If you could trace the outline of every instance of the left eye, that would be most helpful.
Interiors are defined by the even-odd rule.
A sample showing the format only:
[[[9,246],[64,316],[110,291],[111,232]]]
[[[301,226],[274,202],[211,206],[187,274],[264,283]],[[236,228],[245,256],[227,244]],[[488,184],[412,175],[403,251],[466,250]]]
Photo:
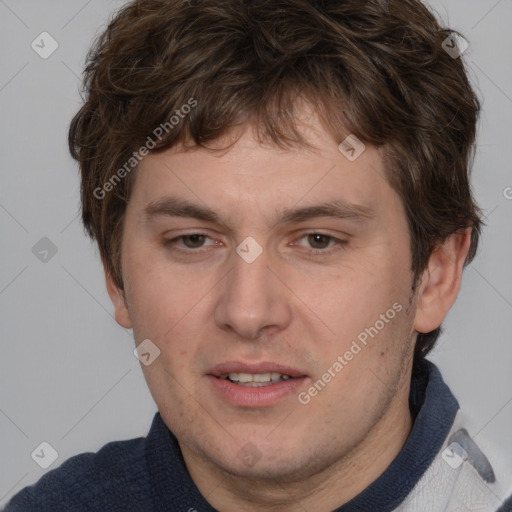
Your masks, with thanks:
[[[323,250],[327,249],[343,241],[341,241],[331,236],[319,233],[309,233],[300,238],[301,241],[305,239],[309,247],[316,250]],[[302,246],[303,244],[298,243]]]
[[[202,247],[207,239],[206,235],[198,234],[192,234],[190,235],[185,235],[180,237],[181,240],[184,246],[191,249],[198,248]]]

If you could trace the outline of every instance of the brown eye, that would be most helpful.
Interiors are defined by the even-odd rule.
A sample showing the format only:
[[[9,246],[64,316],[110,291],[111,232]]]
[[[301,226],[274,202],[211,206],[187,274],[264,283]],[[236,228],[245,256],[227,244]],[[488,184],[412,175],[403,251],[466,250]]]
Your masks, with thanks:
[[[205,235],[197,234],[194,234],[190,235],[186,235],[181,237],[182,239],[183,245],[190,249],[199,248],[203,246],[205,242],[206,237]]]
[[[332,240],[332,237],[321,234],[315,233],[308,235],[308,242],[312,248],[317,249],[323,249],[327,248]]]

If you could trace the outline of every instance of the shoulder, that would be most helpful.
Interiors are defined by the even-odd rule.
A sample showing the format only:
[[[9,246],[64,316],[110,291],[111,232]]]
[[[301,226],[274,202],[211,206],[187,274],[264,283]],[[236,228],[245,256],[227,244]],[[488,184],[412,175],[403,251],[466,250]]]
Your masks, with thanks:
[[[151,509],[149,487],[149,477],[145,460],[145,450],[146,438],[138,438],[133,440],[110,442],[95,453],[85,453],[70,458],[57,468],[44,475],[37,483],[22,490],[9,502],[4,512],[43,512],[108,510],[113,511],[119,510],[126,511],[133,510],[134,504],[137,503],[137,510],[145,510],[144,502],[148,501],[147,510]]]
[[[460,409],[457,401],[444,381],[439,371],[432,363],[425,361],[414,375],[415,379],[411,384],[411,409],[417,413],[415,424],[406,445],[413,455],[413,461],[405,460],[409,464],[400,466],[401,474],[411,475],[411,468],[420,466],[422,473],[396,511],[405,512],[449,510],[478,510],[482,512],[510,512],[512,485],[512,475],[510,461],[500,460],[500,448],[481,434],[482,429],[475,426],[469,414]],[[474,439],[478,436],[478,442]]]
[[[403,512],[422,510],[428,511],[441,510],[478,510],[484,512],[510,512],[512,508],[512,476],[509,463],[499,464],[498,449],[483,438],[476,443],[470,432],[476,430],[463,412],[459,410],[452,427],[430,466],[398,511]]]

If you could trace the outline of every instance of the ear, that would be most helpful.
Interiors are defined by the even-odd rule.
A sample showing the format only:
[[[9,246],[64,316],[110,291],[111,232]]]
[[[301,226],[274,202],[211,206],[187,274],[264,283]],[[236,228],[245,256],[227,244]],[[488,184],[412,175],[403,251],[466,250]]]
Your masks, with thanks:
[[[449,236],[442,245],[435,249],[430,258],[427,268],[422,275],[418,289],[418,299],[414,327],[417,332],[427,333],[439,327],[455,301],[460,289],[463,267],[471,244],[471,228],[466,228]]]
[[[132,326],[131,321],[127,307],[124,290],[120,289],[108,269],[107,265],[103,262],[107,291],[114,306],[115,318],[118,324],[125,328],[130,329]]]

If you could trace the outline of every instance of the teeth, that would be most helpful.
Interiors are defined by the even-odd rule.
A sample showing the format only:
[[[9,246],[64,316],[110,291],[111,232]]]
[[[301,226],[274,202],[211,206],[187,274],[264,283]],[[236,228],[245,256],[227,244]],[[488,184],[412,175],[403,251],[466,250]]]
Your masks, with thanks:
[[[291,378],[290,376],[281,374],[276,372],[270,373],[254,374],[233,372],[226,375],[224,375],[220,378],[234,382],[241,385],[246,385],[252,387],[257,387],[263,385],[267,385],[273,383],[287,380]]]
[[[265,382],[270,380],[269,374],[263,374],[253,375],[246,373],[229,373],[229,380],[237,381],[242,383],[253,382]],[[258,379],[255,378],[258,377]]]
[[[266,374],[256,374],[252,376],[252,381],[255,382],[263,383],[264,382],[268,382],[272,380],[272,375],[268,373],[264,373]],[[246,380],[246,382],[251,382],[248,380]],[[247,375],[248,377],[248,374],[244,374]]]

